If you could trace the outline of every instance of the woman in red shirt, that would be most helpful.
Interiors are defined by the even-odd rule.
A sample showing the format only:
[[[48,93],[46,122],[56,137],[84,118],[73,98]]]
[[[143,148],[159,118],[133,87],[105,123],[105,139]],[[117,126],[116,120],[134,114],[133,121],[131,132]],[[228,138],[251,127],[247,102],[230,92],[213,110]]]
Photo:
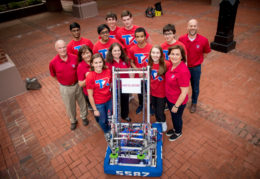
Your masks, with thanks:
[[[90,71],[90,61],[93,54],[93,53],[90,47],[85,45],[82,45],[79,50],[78,53],[78,58],[79,64],[77,68],[77,72],[78,82],[79,86],[83,88],[83,91],[86,101],[89,110],[93,110],[90,104],[88,97],[87,89],[83,87],[87,86],[86,85],[86,81],[85,81],[87,73]]]
[[[88,74],[86,78],[86,84],[89,100],[91,105],[93,109],[95,118],[104,132],[107,137],[108,133],[109,135],[110,127],[108,123],[108,116],[111,115],[112,109],[112,101],[111,97],[112,95],[110,90],[112,77],[111,72],[105,65],[105,61],[104,60],[100,54],[94,54],[91,59],[90,63],[91,67],[91,71]]]
[[[106,59],[107,65],[111,71],[113,66],[116,68],[130,68],[130,65],[129,60],[123,49],[120,44],[116,43],[113,43],[110,47],[107,54]],[[131,119],[128,117],[129,113],[129,94],[124,93],[123,95],[122,90],[120,94],[121,111],[121,115],[122,119],[128,121],[126,122],[131,122]],[[121,73],[120,78],[129,78],[129,74],[122,74]]]
[[[165,74],[167,69],[170,65],[169,61],[165,61],[165,57],[164,59],[162,48],[158,45],[154,45],[156,46],[153,46],[149,54],[148,64],[151,68],[151,78],[150,82],[151,96],[151,103],[155,112],[156,121],[162,124],[162,129],[164,133],[167,129],[167,127],[166,118],[164,113],[165,103]]]
[[[168,106],[170,110],[174,129],[170,129],[166,134],[169,138],[170,141],[173,141],[182,136],[182,115],[185,107],[188,100],[188,94],[190,77],[190,73],[185,63],[186,61],[186,57],[185,52],[182,46],[178,45],[175,46],[171,47],[168,49],[168,53],[171,64],[170,68],[167,71],[165,75],[166,83],[165,88],[165,92]]]

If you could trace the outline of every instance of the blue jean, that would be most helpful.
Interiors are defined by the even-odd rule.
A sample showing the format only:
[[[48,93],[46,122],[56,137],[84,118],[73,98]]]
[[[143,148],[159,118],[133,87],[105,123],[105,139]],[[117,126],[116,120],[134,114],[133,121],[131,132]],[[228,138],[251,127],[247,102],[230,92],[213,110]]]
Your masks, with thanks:
[[[171,114],[172,120],[173,125],[176,133],[180,133],[182,132],[182,128],[183,124],[182,117],[184,109],[186,106],[186,104],[182,105],[179,106],[177,113],[175,113],[171,112],[172,107],[175,105],[176,104],[174,104],[167,100],[167,103]]]
[[[191,79],[192,95],[192,104],[197,104],[197,102],[199,94],[199,87],[201,72],[201,65],[199,65],[195,67],[189,67],[189,70],[191,75]]]
[[[112,115],[112,99],[111,99],[105,103],[100,104],[96,104],[96,107],[100,114],[101,115],[97,117],[95,116],[96,121],[97,121],[104,132],[105,133],[106,133],[110,131],[110,127],[108,123],[108,115]],[[110,111],[110,114],[107,113]]]

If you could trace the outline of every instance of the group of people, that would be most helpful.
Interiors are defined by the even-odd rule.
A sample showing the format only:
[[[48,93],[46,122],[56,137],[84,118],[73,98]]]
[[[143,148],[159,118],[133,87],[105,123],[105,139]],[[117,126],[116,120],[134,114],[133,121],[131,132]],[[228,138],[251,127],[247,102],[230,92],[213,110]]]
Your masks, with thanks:
[[[62,40],[56,40],[55,47],[58,54],[52,59],[49,66],[51,75],[56,78],[60,85],[60,92],[71,122],[71,130],[75,130],[77,126],[76,111],[76,100],[79,106],[81,118],[85,127],[89,122],[87,118],[88,110],[93,110],[95,118],[106,135],[108,135],[110,130],[110,126],[108,122],[108,116],[112,114],[112,96],[111,92],[112,72],[111,74],[112,67],[121,68],[141,68],[149,65],[151,69],[150,87],[151,91],[151,113],[155,113],[156,121],[162,124],[162,129],[169,138],[170,141],[174,141],[182,135],[182,116],[188,100],[188,94],[190,82],[192,89],[192,102],[190,110],[191,114],[195,112],[199,93],[199,85],[201,70],[201,65],[204,58],[204,54],[211,51],[207,38],[197,33],[198,29],[198,23],[196,19],[192,19],[188,21],[187,28],[188,33],[176,39],[176,30],[174,24],[168,24],[163,27],[163,35],[166,41],[160,45],[151,45],[151,37],[143,27],[133,25],[133,18],[131,12],[124,10],[121,14],[121,19],[125,27],[117,27],[117,15],[113,13],[109,12],[106,17],[106,24],[102,24],[98,26],[97,30],[99,37],[98,41],[94,44],[88,39],[81,37],[80,32],[80,25],[75,22],[70,25],[70,29],[73,39],[67,44]],[[121,109],[121,118],[127,122],[131,122],[129,115],[129,94],[120,93]],[[167,131],[167,126],[165,113],[166,103],[171,115],[173,127]],[[138,94],[139,105],[136,110],[136,114],[141,113],[143,108],[143,94]],[[136,74],[132,76],[128,74],[121,74],[119,78],[142,78],[144,74]]]

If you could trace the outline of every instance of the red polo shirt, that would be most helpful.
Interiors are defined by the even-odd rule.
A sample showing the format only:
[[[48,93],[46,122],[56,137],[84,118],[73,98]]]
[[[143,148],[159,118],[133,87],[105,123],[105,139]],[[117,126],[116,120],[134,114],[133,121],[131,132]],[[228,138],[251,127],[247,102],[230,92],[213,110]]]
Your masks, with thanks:
[[[122,68],[122,69],[126,68],[130,68],[130,65],[129,64],[125,62],[120,59],[119,62],[118,64],[118,62],[114,60],[113,63],[106,63],[106,64],[111,71],[112,71],[112,67],[118,68]],[[120,74],[120,78],[129,78],[129,74]]]
[[[125,46],[127,54],[129,50],[133,45],[137,44],[137,43],[135,39],[135,30],[140,27],[139,26],[133,25],[133,28],[129,30],[128,30],[124,27],[123,27],[117,31],[116,38]],[[146,40],[149,36],[149,35],[146,31]]]
[[[68,45],[67,46],[67,52],[75,55],[78,55],[78,51],[82,45],[86,45],[90,47],[90,49],[93,49],[93,44],[90,40],[85,38],[82,38],[78,41],[73,41],[75,40],[70,41]]]
[[[166,85],[165,86],[165,93],[166,97],[171,103],[175,104],[181,93],[181,91],[180,87],[189,87],[190,78],[191,76],[189,71],[185,63],[183,62],[181,62],[172,72],[171,70],[171,66],[169,69],[166,73],[165,76]],[[188,93],[185,99],[182,104],[186,104],[188,100]]]
[[[110,38],[109,39],[107,42],[107,43],[104,44],[100,42],[100,40],[97,41],[94,46],[93,50],[93,54],[100,53],[105,60],[106,56],[106,55],[110,46],[114,43],[119,43],[122,47],[124,50],[124,46],[116,39]]]
[[[87,89],[92,89],[93,91],[93,95],[95,103],[96,104],[101,104],[105,103],[110,100],[112,95],[111,94],[110,88],[110,84],[112,80],[112,77],[110,69],[106,69],[101,72],[102,73],[97,73],[93,71],[92,71],[87,75],[86,80],[86,85]]]
[[[66,61],[63,61],[60,57],[59,55],[55,56],[51,61],[49,65],[49,68],[51,76],[56,77],[59,83],[63,85],[72,85],[76,83],[77,83],[78,79],[77,78],[77,69],[78,63],[77,56],[76,56],[72,54],[68,54],[67,59]]]
[[[158,73],[159,68],[159,64],[153,64],[151,71],[151,79],[150,83],[151,91],[151,95],[156,97],[163,98],[165,97],[165,75],[159,76],[157,75]],[[165,60],[166,66],[167,70],[170,66],[170,62],[166,61]]]
[[[180,41],[186,46],[187,52],[187,59],[188,67],[194,67],[199,65],[202,64],[202,63],[204,59],[203,54],[205,53],[209,53],[211,50],[209,44],[208,39],[198,34],[197,35],[195,39],[196,40],[191,41],[189,40],[188,35],[189,34],[187,34],[180,37],[179,40]]]
[[[170,45],[166,42],[165,42],[162,44],[161,45],[165,59],[168,60],[169,60],[168,53],[168,48],[176,45],[179,45],[183,47],[185,51],[186,57],[187,55],[187,51],[185,45],[181,42],[177,40],[176,42]]]
[[[115,39],[116,39],[116,35],[118,31],[120,28],[121,27],[116,26],[115,30],[113,31],[110,29],[109,35],[110,33],[109,37]]]
[[[77,71],[78,80],[81,81],[85,80],[86,76],[86,73],[90,71],[90,66],[91,65],[87,64],[84,60],[80,62],[78,66]],[[83,87],[83,91],[85,95],[88,95],[87,91],[85,87]]]

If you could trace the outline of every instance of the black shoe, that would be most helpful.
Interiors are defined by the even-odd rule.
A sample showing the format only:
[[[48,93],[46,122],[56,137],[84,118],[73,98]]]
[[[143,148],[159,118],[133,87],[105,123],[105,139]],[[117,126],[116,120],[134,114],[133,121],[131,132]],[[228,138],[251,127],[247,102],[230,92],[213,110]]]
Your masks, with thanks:
[[[167,131],[166,136],[172,136],[175,132],[175,130],[173,129],[171,129]]]
[[[89,120],[86,118],[87,119],[82,119],[83,125],[86,126],[89,124]]]
[[[137,109],[136,110],[136,114],[140,114],[143,109],[143,106],[139,105]]]
[[[128,122],[131,122],[131,118],[127,117],[122,120],[124,120]]]
[[[71,127],[70,128],[71,130],[75,130],[77,126],[77,120],[75,123],[71,123]]]
[[[169,137],[169,141],[174,141],[178,139],[178,138],[182,136],[182,133],[174,133],[173,135]]]

